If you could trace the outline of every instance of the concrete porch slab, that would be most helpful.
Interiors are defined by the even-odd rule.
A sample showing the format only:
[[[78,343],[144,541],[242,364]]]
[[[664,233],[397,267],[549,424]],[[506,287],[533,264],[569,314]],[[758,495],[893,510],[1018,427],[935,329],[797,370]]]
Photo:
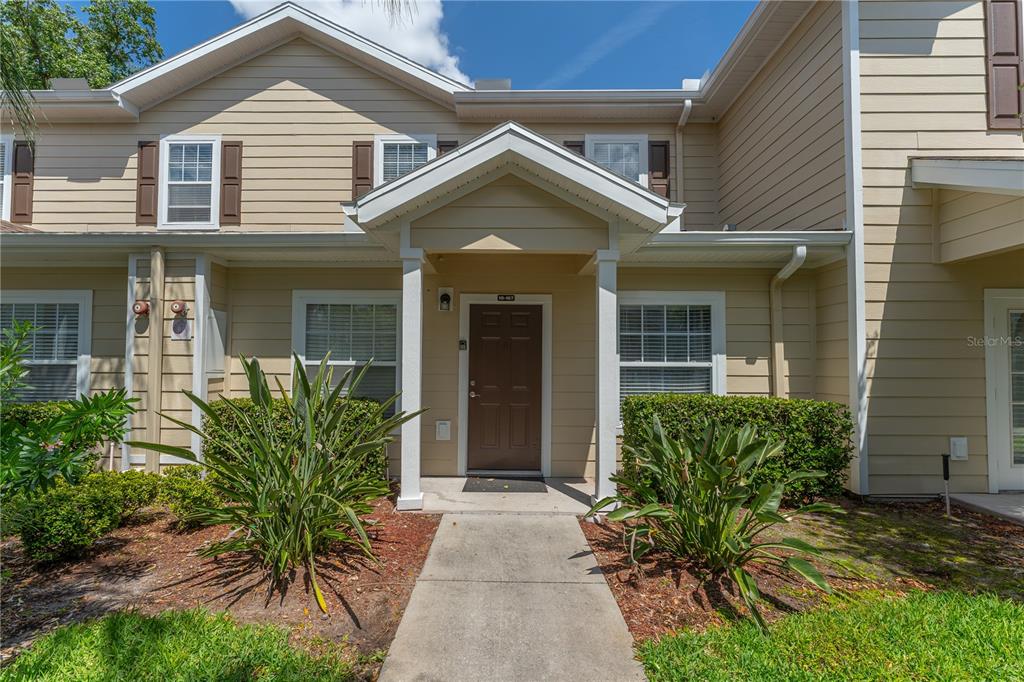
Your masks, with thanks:
[[[466,482],[466,477],[423,477],[420,482],[423,495],[422,511],[429,513],[515,513],[538,514],[565,514],[582,515],[591,507],[590,499],[594,492],[594,480],[582,478],[546,478],[545,482],[547,490],[543,493],[521,492],[502,493],[498,492],[462,492]]]
[[[1014,493],[1004,493],[992,494],[968,493],[950,494],[950,500],[956,503],[978,512],[990,514],[1020,525],[1024,526],[1024,491]]]

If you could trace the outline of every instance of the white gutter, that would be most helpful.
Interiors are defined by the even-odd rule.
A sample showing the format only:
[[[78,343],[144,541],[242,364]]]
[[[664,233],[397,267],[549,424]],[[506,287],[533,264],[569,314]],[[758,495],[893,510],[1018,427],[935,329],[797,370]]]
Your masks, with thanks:
[[[788,279],[804,264],[807,256],[807,247],[803,245],[793,247],[792,257],[786,264],[771,280],[769,290],[770,314],[770,366],[771,392],[773,396],[781,397],[785,396],[784,364],[782,284]]]

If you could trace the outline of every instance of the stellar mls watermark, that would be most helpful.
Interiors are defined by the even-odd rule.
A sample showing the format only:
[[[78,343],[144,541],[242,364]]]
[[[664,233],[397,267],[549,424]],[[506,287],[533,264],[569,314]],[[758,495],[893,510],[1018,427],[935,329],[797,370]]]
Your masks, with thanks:
[[[968,347],[997,347],[1001,346],[1016,347],[1024,347],[1024,337],[1007,335],[1005,336],[970,336],[966,337]]]

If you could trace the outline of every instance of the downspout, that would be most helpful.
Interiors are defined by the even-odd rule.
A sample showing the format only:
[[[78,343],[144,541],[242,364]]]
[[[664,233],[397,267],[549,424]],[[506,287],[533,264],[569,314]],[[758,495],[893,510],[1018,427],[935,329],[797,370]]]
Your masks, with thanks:
[[[676,176],[676,203],[684,203],[684,188],[683,184],[684,174],[683,139],[682,129],[685,127],[692,110],[692,99],[687,98],[684,103],[683,109],[677,123],[675,135],[676,153],[676,163],[677,167]]]
[[[788,279],[802,266],[806,259],[807,247],[803,245],[794,246],[791,258],[786,264],[771,280],[769,290],[770,314],[770,363],[771,395],[781,397],[785,394],[784,377],[784,362],[782,285]]]

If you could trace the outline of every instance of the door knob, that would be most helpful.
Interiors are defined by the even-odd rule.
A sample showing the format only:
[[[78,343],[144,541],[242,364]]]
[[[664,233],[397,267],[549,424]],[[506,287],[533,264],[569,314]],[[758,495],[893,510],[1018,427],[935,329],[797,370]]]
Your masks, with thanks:
[[[475,398],[479,396],[478,395],[475,391],[470,391],[469,393],[469,397],[471,398]]]

